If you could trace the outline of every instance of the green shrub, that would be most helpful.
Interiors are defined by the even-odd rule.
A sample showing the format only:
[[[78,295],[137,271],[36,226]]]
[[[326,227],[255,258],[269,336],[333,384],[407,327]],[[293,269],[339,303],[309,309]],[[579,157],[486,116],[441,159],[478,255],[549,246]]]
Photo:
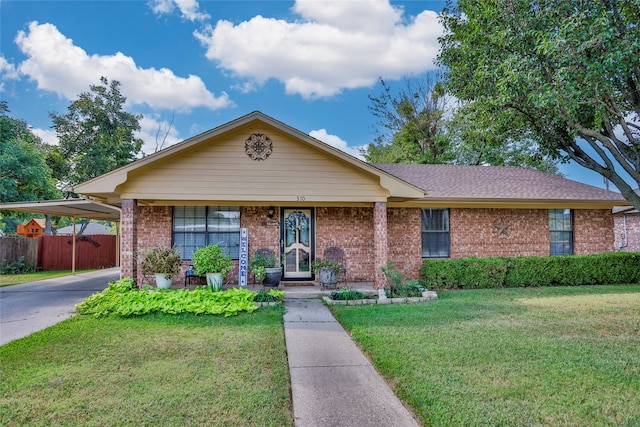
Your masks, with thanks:
[[[280,302],[284,300],[285,292],[280,290],[275,289],[271,289],[267,291],[263,289],[257,292],[254,299],[255,302]]]
[[[354,290],[350,290],[346,288],[342,288],[341,290],[331,292],[329,297],[333,300],[355,300],[364,299],[364,295],[362,292]]]
[[[386,296],[390,298],[407,297],[422,297],[422,292],[428,290],[423,286],[422,286],[418,280],[413,280],[399,286],[393,286],[386,291]]]
[[[35,268],[26,264],[24,256],[20,256],[17,260],[11,263],[7,263],[5,259],[0,260],[0,274],[22,274],[34,272]]]
[[[619,252],[607,254],[539,257],[497,258],[432,259],[424,261],[421,270],[421,277],[428,286],[437,289],[469,289],[534,286],[561,286],[636,283],[640,283],[640,253]]]
[[[78,313],[85,315],[93,315],[97,317],[111,314],[115,314],[123,317],[143,315],[153,313],[179,314],[183,313],[204,314],[221,314],[226,317],[236,315],[241,311],[252,312],[258,308],[254,301],[256,293],[245,289],[232,288],[222,292],[214,292],[208,287],[201,287],[191,291],[184,289],[162,289],[152,288],[141,290],[135,288],[135,284],[131,278],[124,278],[108,285],[107,290],[91,295],[75,307]]]

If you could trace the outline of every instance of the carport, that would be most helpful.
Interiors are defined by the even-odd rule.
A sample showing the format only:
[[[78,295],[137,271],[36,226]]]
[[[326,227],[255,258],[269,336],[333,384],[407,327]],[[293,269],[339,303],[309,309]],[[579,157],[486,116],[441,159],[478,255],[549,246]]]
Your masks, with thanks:
[[[16,202],[0,204],[0,210],[34,213],[46,215],[64,216],[73,218],[72,249],[72,274],[75,274],[76,260],[76,222],[77,218],[83,218],[116,222],[116,229],[119,230],[121,214],[121,209],[118,207],[87,199],[63,199],[59,200],[36,201],[30,202]],[[116,238],[116,264],[120,265],[119,259],[120,247],[119,231]]]

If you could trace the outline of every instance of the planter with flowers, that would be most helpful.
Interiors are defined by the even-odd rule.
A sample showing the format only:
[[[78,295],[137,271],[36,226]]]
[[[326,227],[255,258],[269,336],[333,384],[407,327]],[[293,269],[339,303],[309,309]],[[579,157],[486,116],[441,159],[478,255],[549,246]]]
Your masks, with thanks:
[[[318,258],[313,261],[312,266],[313,272],[318,274],[318,277],[321,284],[321,289],[329,287],[337,287],[338,277],[341,267],[342,266],[338,263],[325,260]]]
[[[158,248],[151,249],[145,256],[140,268],[145,272],[155,273],[156,284],[158,288],[169,289],[172,284],[173,276],[180,271],[182,264],[182,259],[180,254],[175,248],[165,247],[156,247]]]
[[[232,270],[232,260],[230,255],[225,255],[223,250],[217,245],[209,245],[199,249],[193,254],[193,266],[194,272],[198,275],[206,275],[208,285],[214,290],[221,290],[224,277]]]

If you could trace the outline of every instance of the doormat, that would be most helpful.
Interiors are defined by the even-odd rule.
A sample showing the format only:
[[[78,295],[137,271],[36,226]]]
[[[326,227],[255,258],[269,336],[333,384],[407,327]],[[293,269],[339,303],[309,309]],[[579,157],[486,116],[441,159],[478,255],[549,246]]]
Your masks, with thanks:
[[[282,282],[285,287],[291,287],[306,286],[310,286],[312,287],[316,285],[316,283],[314,282]]]

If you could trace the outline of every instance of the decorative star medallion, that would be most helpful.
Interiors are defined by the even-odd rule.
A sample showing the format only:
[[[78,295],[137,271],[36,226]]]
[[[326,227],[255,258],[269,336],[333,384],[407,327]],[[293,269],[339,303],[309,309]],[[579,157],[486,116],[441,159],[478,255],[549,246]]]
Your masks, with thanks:
[[[265,160],[272,154],[273,150],[273,145],[271,139],[264,134],[256,133],[250,136],[245,142],[245,151],[248,156],[253,160],[260,161]]]
[[[494,226],[498,231],[498,236],[502,235],[509,236],[509,230],[508,230],[511,225],[509,224],[505,224],[504,220],[501,216],[500,218],[496,219],[493,224]]]

